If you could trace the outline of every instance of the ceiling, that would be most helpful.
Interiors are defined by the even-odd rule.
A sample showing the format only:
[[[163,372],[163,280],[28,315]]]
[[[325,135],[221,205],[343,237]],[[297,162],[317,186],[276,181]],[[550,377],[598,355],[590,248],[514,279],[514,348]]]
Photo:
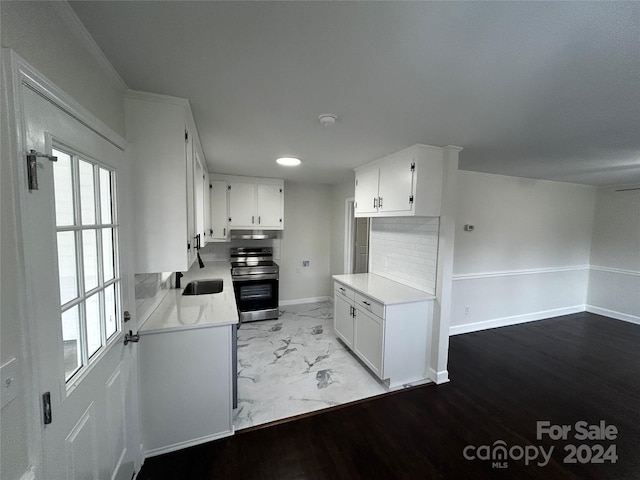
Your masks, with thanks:
[[[73,1],[69,3],[129,88],[189,98],[210,172],[271,177],[321,183],[338,183],[352,178],[352,168],[416,143],[461,146],[460,169],[598,185],[640,183],[640,2],[301,2],[265,2]],[[289,169],[275,165],[275,158],[284,155],[300,157],[303,165]],[[317,115],[331,112],[338,117],[334,127],[321,127]]]

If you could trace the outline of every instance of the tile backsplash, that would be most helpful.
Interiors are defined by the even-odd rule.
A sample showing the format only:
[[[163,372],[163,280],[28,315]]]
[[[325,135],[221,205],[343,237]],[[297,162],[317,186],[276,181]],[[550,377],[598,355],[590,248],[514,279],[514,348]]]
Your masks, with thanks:
[[[280,259],[281,253],[281,239],[277,239],[251,240],[236,239],[226,242],[209,242],[200,251],[203,261],[229,261],[229,249],[233,247],[273,247],[273,259],[276,261]]]
[[[169,271],[164,273],[138,274],[135,275],[135,287],[136,315],[139,322],[144,321],[158,304],[164,297],[172,286],[174,278]]]
[[[390,217],[388,218],[373,218],[371,223],[370,244],[370,272],[430,293],[435,294],[439,228],[439,217]]]

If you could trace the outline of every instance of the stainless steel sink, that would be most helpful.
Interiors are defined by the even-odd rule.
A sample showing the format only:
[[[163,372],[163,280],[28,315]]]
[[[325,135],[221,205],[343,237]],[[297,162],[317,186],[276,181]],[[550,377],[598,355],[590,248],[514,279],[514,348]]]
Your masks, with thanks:
[[[223,279],[211,279],[207,280],[201,280],[193,281],[187,284],[183,291],[182,295],[199,295],[220,293],[223,289]]]

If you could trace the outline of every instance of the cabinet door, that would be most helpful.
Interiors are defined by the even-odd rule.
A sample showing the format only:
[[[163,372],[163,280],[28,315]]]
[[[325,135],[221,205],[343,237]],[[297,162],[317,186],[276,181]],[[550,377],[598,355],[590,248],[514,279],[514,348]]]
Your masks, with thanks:
[[[257,184],[257,228],[282,228],[283,196],[283,189],[280,185],[264,184]]]
[[[211,221],[212,220],[211,213],[211,197],[210,199],[211,191],[211,186],[209,173],[205,172],[204,177],[204,220],[205,234],[202,241],[204,245],[211,237],[212,228]]]
[[[205,227],[204,205],[205,187],[205,177],[204,170],[201,164],[199,157],[196,155],[194,159],[194,197],[195,219],[195,235],[201,235],[201,244],[206,236]],[[208,191],[208,186],[206,190]]]
[[[383,212],[400,214],[405,213],[411,213],[413,209],[413,203],[410,199],[413,194],[413,188],[414,170],[412,169],[413,157],[409,155],[400,155],[396,157],[387,159],[380,164],[379,189],[379,194],[380,200],[379,211]]]
[[[187,192],[187,242],[189,246],[188,255],[190,266],[195,259],[196,251],[195,247],[196,223],[195,191],[196,185],[194,181],[196,172],[194,150],[193,134],[191,133],[196,129],[189,125],[186,134],[187,139],[185,144]]]
[[[382,367],[383,337],[383,321],[376,316],[358,308],[356,311],[354,340],[354,350],[373,372],[379,377],[381,377]]]
[[[375,167],[363,169],[356,172],[355,185],[355,216],[365,216],[368,214],[377,213],[379,169],[376,165]]]
[[[352,304],[345,299],[341,294],[336,293],[334,301],[334,328],[340,337],[348,347],[353,348],[354,323],[354,319],[351,315],[352,308]]]
[[[222,240],[226,240],[228,232],[228,217],[229,217],[227,205],[228,185],[226,181],[222,180],[214,180],[210,182],[211,184],[210,194],[211,226],[213,232],[211,235],[211,239]]]
[[[254,183],[236,182],[231,182],[229,192],[229,224],[230,228],[254,228],[257,223],[256,206],[256,189]]]

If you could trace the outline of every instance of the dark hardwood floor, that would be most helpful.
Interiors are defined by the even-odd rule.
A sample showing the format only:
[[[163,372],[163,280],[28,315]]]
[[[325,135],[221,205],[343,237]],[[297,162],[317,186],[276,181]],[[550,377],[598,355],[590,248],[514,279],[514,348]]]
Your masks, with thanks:
[[[434,478],[455,479],[511,478],[640,479],[640,326],[586,313],[451,337],[449,367],[451,383],[439,386],[429,385],[390,394],[272,426],[238,433],[232,437],[147,460],[138,477],[142,480],[181,479],[410,479]],[[576,421],[596,425],[602,421],[617,428],[616,440],[576,440]],[[537,439],[537,421],[548,421],[552,425],[570,425],[567,440]],[[465,446],[468,455],[496,451],[494,443],[504,441],[508,450],[505,468],[497,468],[491,460],[465,459]],[[604,452],[613,444],[618,457],[614,464],[605,454],[604,463],[579,463],[599,457],[601,444]],[[564,463],[569,445],[575,445],[577,463]],[[534,449],[539,456],[527,465],[518,453],[527,451],[533,456]],[[542,467],[541,446],[546,453],[553,447],[549,463]]]

